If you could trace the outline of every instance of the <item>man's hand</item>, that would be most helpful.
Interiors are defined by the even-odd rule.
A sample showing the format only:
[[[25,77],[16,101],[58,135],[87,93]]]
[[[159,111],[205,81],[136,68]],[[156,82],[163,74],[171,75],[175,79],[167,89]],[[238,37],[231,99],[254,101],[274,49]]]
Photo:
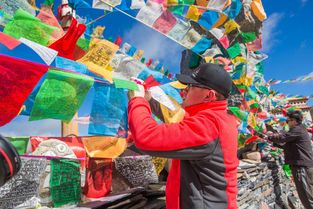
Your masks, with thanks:
[[[266,141],[270,141],[271,137],[273,136],[273,132],[269,131],[264,134],[263,135],[263,139]]]
[[[143,85],[139,85],[138,83],[137,87],[138,85],[138,90],[130,90],[128,91],[128,95],[129,99],[132,99],[134,97],[145,97],[145,90]]]
[[[144,86],[144,82],[142,80],[135,78],[131,78],[131,80],[136,83],[137,83],[138,89],[139,90],[130,90],[128,91],[128,95],[129,99],[131,99],[135,97],[142,97],[148,99],[146,100],[150,100],[151,98],[151,97],[150,93],[145,90]]]

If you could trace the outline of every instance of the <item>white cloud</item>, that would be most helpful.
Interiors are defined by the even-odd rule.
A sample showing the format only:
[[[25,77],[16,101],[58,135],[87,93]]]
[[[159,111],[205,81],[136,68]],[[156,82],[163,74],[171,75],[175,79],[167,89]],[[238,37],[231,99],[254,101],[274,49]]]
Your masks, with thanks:
[[[171,71],[175,71],[179,70],[179,66],[181,55],[181,53],[184,48],[175,42],[164,36],[158,32],[143,25],[139,23],[134,25],[131,29],[124,33],[123,37],[125,41],[132,45],[138,49],[144,50],[144,55],[142,56],[147,59],[151,58],[154,59],[158,59],[162,61],[165,65],[165,67],[169,67]],[[172,70],[171,68],[176,68]]]
[[[32,121],[28,121],[28,117],[23,116],[19,116],[6,125],[2,127],[0,127],[0,134],[4,136],[60,136],[61,129],[60,126],[61,122],[56,120],[48,120]]]
[[[279,41],[278,34],[279,36],[279,31],[277,31],[277,27],[280,21],[284,15],[281,13],[272,13],[263,24],[262,32],[263,44],[263,50],[266,52],[270,51]]]

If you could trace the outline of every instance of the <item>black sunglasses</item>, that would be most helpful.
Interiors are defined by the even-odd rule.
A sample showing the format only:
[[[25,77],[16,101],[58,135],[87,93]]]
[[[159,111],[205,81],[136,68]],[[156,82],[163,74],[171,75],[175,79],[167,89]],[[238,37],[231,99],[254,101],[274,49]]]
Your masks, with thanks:
[[[188,86],[187,84],[188,88],[193,87],[202,88],[210,90],[213,90],[211,88],[200,84],[188,84]]]

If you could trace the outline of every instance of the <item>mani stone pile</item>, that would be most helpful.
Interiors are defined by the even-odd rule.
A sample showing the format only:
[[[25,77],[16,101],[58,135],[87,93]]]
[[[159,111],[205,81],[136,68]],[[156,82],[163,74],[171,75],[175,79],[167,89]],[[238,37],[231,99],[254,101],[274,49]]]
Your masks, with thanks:
[[[303,208],[298,198],[295,186],[291,178],[287,177],[282,168],[282,156],[274,157],[268,154],[261,158],[261,154],[258,150],[257,145],[246,147],[238,152],[239,158],[241,159],[239,164],[237,177],[238,181],[238,190],[237,203],[239,209],[301,209]]]

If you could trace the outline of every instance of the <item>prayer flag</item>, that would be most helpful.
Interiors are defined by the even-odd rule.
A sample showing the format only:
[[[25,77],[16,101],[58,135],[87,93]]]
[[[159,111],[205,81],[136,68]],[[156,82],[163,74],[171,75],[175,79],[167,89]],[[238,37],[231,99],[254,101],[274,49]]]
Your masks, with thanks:
[[[136,19],[140,20],[141,21],[150,26],[152,26],[156,20],[160,17],[163,12],[162,4],[157,3],[152,1],[148,1],[145,6],[141,8],[136,17]]]
[[[198,21],[198,25],[199,24],[207,30],[210,30],[215,23],[216,23],[219,18],[219,13],[215,11],[207,11],[203,13],[201,17]]]
[[[239,43],[238,42],[234,44],[234,45],[230,47],[226,50],[230,57],[232,59],[241,54],[241,48]]]
[[[254,14],[261,22],[265,20],[267,17],[262,4],[261,0],[253,0],[251,4],[251,8]]]
[[[114,87],[114,85],[106,85],[102,83],[95,83],[94,87],[95,89],[95,94],[92,106],[90,122],[88,132],[90,134],[98,135],[115,136],[126,136],[128,128],[127,111],[127,106],[128,100],[126,92],[124,89],[119,89]]]
[[[13,58],[8,56],[0,55],[0,96],[1,94],[0,108],[1,112],[0,117],[0,126],[2,126],[9,122],[19,113],[22,106],[33,89],[42,76],[46,73],[48,69],[47,66],[41,65],[26,61]]]
[[[164,34],[166,34],[173,28],[176,23],[177,22],[175,17],[170,11],[166,10],[165,10],[159,18],[154,22],[153,27],[154,28]]]
[[[0,43],[4,45],[9,49],[11,50],[18,46],[18,44],[19,46],[21,42],[10,36],[4,33],[0,32]]]
[[[202,37],[202,39],[198,42],[196,44],[191,50],[196,53],[199,54],[203,54],[207,49],[211,47],[212,41],[211,39],[208,39],[204,37]]]
[[[52,159],[50,162],[51,167],[50,188],[51,195],[54,207],[60,207],[60,206],[72,203],[73,204],[80,202],[81,198],[81,177],[79,169],[80,165],[79,165],[78,161],[74,160],[64,159]]]
[[[50,118],[55,119],[59,119],[66,122],[70,122],[81,105],[89,90],[92,86],[94,81],[92,78],[72,73],[55,70],[51,69],[48,73],[46,79],[42,85],[36,97],[34,105],[29,120],[38,120]]]
[[[93,158],[115,158],[122,154],[125,150],[127,147],[127,141],[125,138],[121,138],[108,136],[92,136],[88,137],[83,137],[83,142],[86,150],[89,156]]]
[[[112,59],[119,47],[113,43],[106,40],[102,40],[98,42],[91,48],[90,48],[86,55],[79,60],[77,61],[86,65],[90,71],[98,75],[99,75],[107,80],[112,83],[113,82],[112,77],[112,71],[110,71],[106,70],[106,68]]]
[[[7,23],[5,27],[3,32],[17,39],[23,37],[29,40],[33,41],[42,45],[47,46],[49,42],[52,32],[59,29],[56,28],[43,23],[37,18],[26,12],[21,9],[18,9],[15,14],[14,17],[13,21]]]

